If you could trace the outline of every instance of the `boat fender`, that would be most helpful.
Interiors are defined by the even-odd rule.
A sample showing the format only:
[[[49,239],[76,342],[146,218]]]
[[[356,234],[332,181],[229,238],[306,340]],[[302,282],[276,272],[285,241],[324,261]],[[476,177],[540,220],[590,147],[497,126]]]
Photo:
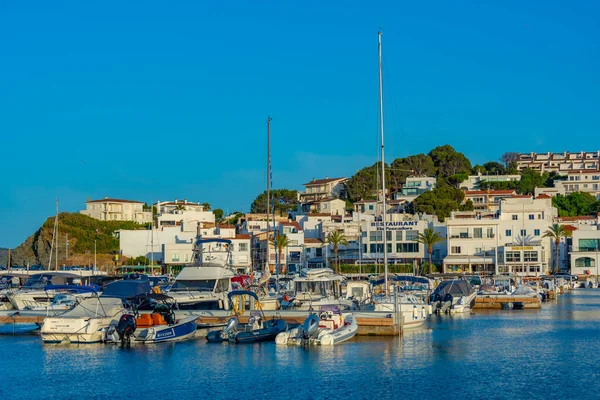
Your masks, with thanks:
[[[290,298],[287,294],[283,296],[283,299],[284,301],[289,303],[290,302]]]
[[[416,306],[413,306],[413,316],[414,318],[418,318],[419,314],[418,309]]]

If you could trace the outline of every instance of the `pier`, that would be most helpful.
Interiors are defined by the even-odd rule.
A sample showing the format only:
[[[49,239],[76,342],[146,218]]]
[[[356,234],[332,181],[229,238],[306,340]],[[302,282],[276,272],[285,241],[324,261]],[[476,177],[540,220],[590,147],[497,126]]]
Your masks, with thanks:
[[[520,303],[523,309],[541,309],[541,301],[536,297],[521,297],[506,295],[477,295],[473,310],[482,309],[501,309],[512,308],[510,304]]]

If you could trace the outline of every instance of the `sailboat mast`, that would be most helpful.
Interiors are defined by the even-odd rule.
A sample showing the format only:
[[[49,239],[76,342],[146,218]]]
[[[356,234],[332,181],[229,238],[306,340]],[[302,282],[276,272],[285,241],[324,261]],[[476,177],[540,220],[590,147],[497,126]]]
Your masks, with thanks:
[[[267,271],[269,267],[270,246],[269,241],[270,228],[269,223],[270,201],[271,168],[270,145],[270,126],[271,118],[272,117],[268,116],[267,121],[267,174],[266,178],[267,182],[267,199],[266,214],[267,218],[266,239],[266,260],[263,273]]]
[[[58,233],[59,235],[58,226],[58,222],[59,206],[58,197],[56,200],[56,207],[55,228],[55,235],[56,241],[55,246],[56,244],[55,259],[55,270],[58,271],[58,248],[59,250],[58,241]]]
[[[379,78],[379,101],[381,140],[381,157],[382,189],[382,211],[383,233],[384,275],[385,291],[387,295],[389,291],[388,286],[388,266],[387,243],[386,211],[386,191],[385,168],[384,134],[384,122],[383,99],[383,88],[382,65],[382,32],[378,31],[378,38]]]

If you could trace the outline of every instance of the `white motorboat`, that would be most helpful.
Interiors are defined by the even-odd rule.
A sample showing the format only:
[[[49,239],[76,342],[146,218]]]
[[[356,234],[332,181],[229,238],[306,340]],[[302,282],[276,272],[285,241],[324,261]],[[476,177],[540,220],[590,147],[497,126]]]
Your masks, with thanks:
[[[383,312],[392,313],[399,312],[402,317],[402,323],[403,329],[411,329],[423,326],[427,319],[428,315],[428,306],[423,299],[413,294],[401,292],[398,288],[392,287],[392,295],[377,295],[373,297],[371,307],[363,309],[368,310],[370,309],[377,312]]]
[[[344,310],[349,309],[354,309],[355,306],[352,300],[349,300],[342,297],[341,283],[345,278],[341,275],[335,273],[332,269],[327,268],[303,269],[303,275],[294,279],[295,291],[293,297],[289,299],[287,306],[293,308],[301,310],[310,310],[319,309],[323,306],[334,305]]]
[[[193,264],[185,267],[178,275],[167,293],[177,303],[180,310],[218,310],[229,309],[227,294],[233,289],[231,279],[235,276],[234,271],[228,266],[231,255],[232,240],[216,238],[203,239],[199,238],[195,242]]]
[[[342,313],[340,309],[336,306],[322,306],[318,315],[312,314],[305,320],[301,326],[278,334],[275,340],[277,344],[283,345],[287,344],[304,345],[331,345],[338,344],[351,339],[356,335],[358,329],[358,325],[354,316],[350,313]]]
[[[51,304],[56,294],[67,291],[71,288],[79,288],[82,282],[81,277],[74,274],[58,272],[44,272],[46,273],[35,274],[31,276],[23,286],[15,292],[8,293],[8,297],[14,308],[20,310],[24,310],[33,307],[40,307],[47,306]]]
[[[443,313],[469,313],[474,305],[477,293],[468,281],[463,279],[453,279],[455,280],[442,281],[430,296],[430,301],[434,312]]]
[[[103,341],[110,326],[115,326],[119,321],[121,317],[127,311],[125,306],[132,300],[151,291],[148,280],[122,280],[108,284],[100,297],[92,297],[83,299],[72,309],[58,316],[46,317],[42,325],[40,333],[43,343],[59,343],[64,341],[74,343],[94,343]]]
[[[0,275],[0,310],[10,310],[14,308],[8,296],[16,293],[21,285],[21,281],[20,277],[13,275],[6,274],[4,275]]]

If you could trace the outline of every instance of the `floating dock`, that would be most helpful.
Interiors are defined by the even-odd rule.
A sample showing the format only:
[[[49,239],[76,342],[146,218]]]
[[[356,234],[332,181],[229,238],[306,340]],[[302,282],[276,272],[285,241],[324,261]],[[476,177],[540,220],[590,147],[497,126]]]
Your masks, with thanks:
[[[536,297],[528,297],[518,296],[485,294],[487,295],[477,295],[473,310],[482,309],[506,309],[511,308],[534,309],[541,309],[541,301]]]

